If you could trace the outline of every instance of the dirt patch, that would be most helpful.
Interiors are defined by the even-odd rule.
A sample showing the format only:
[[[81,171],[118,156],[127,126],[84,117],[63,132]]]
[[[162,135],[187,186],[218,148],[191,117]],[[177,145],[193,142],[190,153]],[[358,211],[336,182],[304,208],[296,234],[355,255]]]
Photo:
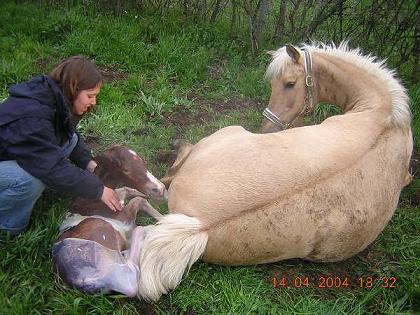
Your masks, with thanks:
[[[123,80],[127,79],[128,75],[124,72],[118,71],[117,67],[113,65],[108,65],[110,66],[98,66],[98,69],[101,74],[106,82],[111,82],[119,80]]]
[[[166,113],[163,115],[164,123],[184,127],[190,125],[210,119],[211,115],[210,113],[201,112],[197,113],[194,113],[186,108],[181,106],[177,106],[170,113]]]
[[[257,108],[258,109],[263,109],[262,104],[254,100],[247,98],[242,98],[236,97],[231,99],[225,100],[210,100],[203,97],[190,94],[188,98],[195,102],[198,106],[197,107],[202,109],[211,108],[214,112],[221,113],[230,110]]]
[[[161,150],[163,151],[159,151],[157,154],[156,160],[161,164],[167,165],[170,166],[175,162],[177,156],[175,152],[176,151],[170,150],[172,151]]]
[[[176,107],[172,112],[164,115],[164,119],[167,123],[178,126],[186,126],[198,123],[204,123],[209,121],[212,117],[226,113],[227,111],[236,110],[243,110],[253,108],[262,110],[262,105],[254,100],[250,99],[233,98],[228,100],[212,100],[206,99],[200,96],[188,95],[187,98],[193,101],[196,105],[196,113],[184,107],[180,106]]]
[[[171,125],[176,127],[176,134],[175,139],[179,138],[183,138],[183,133],[188,126],[201,123],[207,123],[216,117],[224,114],[232,110],[259,109],[263,106],[254,100],[250,99],[233,98],[228,100],[210,100],[200,96],[188,95],[187,98],[196,104],[195,110],[191,110],[182,106],[178,106],[172,111],[163,115],[164,125]],[[169,166],[172,165],[176,158],[175,152],[173,151],[161,150],[158,154],[157,158],[158,162]],[[147,128],[140,128],[133,133],[139,136],[147,135],[148,130]]]
[[[226,70],[229,60],[225,58],[218,60],[215,64],[207,67],[207,73],[209,77],[214,78],[220,78]]]
[[[102,147],[100,143],[100,136],[92,134],[90,134],[83,138],[85,143],[88,147],[90,149],[94,152],[96,152],[101,151]]]
[[[140,309],[141,313],[141,314],[148,315],[153,315],[157,314],[157,313],[153,305],[145,302],[146,303],[143,303]]]
[[[417,191],[411,199],[410,205],[413,207],[420,207],[420,191]]]
[[[48,60],[43,58],[39,58],[35,60],[35,65],[38,70],[43,73],[47,72]]]

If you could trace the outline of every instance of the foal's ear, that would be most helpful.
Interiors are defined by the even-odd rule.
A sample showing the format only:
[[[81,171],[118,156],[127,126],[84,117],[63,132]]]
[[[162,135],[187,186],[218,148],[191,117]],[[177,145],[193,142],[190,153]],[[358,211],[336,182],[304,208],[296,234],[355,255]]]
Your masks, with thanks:
[[[287,44],[286,47],[286,51],[289,56],[293,59],[295,63],[299,63],[300,58],[301,56],[299,50],[297,48],[290,44]]]
[[[98,166],[102,166],[102,168],[107,169],[113,169],[113,165],[116,159],[115,160],[115,155],[113,151],[114,151],[113,147],[111,147],[111,148],[104,151],[95,157],[95,159],[98,164]]]

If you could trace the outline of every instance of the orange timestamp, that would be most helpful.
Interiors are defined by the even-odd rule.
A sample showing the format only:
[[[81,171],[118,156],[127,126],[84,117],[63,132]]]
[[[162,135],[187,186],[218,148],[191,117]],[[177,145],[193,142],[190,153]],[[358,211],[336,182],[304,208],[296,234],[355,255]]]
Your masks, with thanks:
[[[367,275],[359,276],[356,278],[352,278],[348,276],[321,275],[313,277],[298,275],[296,276],[286,276],[278,277],[274,276],[272,280],[273,286],[275,288],[285,288],[289,287],[298,288],[303,288],[313,286],[321,289],[328,288],[351,288],[358,287],[368,289],[372,288],[375,286],[380,286],[384,288],[397,288],[397,281],[396,277],[388,276],[379,277]]]

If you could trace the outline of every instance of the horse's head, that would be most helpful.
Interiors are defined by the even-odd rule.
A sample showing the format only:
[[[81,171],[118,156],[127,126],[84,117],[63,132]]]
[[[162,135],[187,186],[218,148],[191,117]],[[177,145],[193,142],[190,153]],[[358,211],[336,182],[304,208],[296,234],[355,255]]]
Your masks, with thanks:
[[[108,149],[94,159],[98,162],[98,166],[95,170],[95,172],[103,181],[105,185],[114,188],[118,185],[123,185],[137,190],[149,197],[157,200],[166,198],[167,192],[165,186],[148,171],[145,163],[141,157],[133,150],[123,146],[117,145]]]
[[[264,111],[264,119],[262,125],[262,132],[274,132],[293,127],[302,125],[304,116],[313,110],[314,102],[312,74],[312,63],[311,56],[308,51],[301,50],[291,45],[287,45],[272,53],[273,57],[272,61],[267,69],[266,75],[271,81],[271,87],[272,91],[268,107]]]

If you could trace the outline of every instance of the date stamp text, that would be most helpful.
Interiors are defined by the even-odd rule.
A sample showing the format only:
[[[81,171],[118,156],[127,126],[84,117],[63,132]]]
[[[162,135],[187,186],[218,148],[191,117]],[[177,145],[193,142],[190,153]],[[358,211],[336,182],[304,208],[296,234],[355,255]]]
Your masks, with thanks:
[[[364,275],[355,277],[334,275],[326,275],[312,276],[298,275],[292,276],[288,275],[286,276],[273,276],[272,281],[274,288],[286,288],[290,287],[295,288],[315,287],[320,289],[331,288],[336,288],[340,289],[353,288],[357,287],[365,289],[370,289],[377,286],[387,289],[397,288],[397,279],[393,276],[382,276]]]

